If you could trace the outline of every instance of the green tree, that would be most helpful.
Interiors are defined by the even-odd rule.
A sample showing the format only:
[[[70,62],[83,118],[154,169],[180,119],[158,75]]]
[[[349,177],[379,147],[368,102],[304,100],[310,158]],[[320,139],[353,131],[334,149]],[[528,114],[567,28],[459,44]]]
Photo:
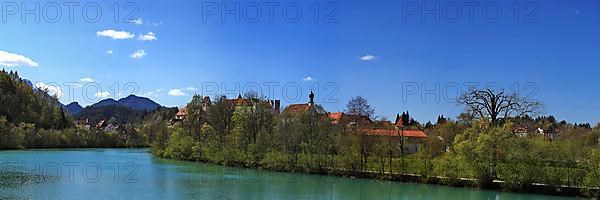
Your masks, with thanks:
[[[479,121],[474,121],[471,127],[466,130],[464,134],[458,135],[455,147],[456,153],[468,160],[472,171],[481,186],[486,187],[497,177],[497,165],[506,149],[503,149],[507,140],[515,135],[510,132],[512,126],[509,124],[505,124],[505,126],[501,127],[496,126],[490,127],[488,123],[483,120]]]
[[[20,129],[13,129],[13,126],[9,123],[8,122],[5,116],[0,116],[0,149],[16,149],[23,148],[24,140],[24,131]]]
[[[589,152],[587,157],[584,161],[583,165],[587,172],[584,179],[584,183],[587,188],[596,188],[600,187],[600,151],[599,149],[595,149]],[[600,197],[600,193],[598,191],[600,190],[594,190],[596,191],[592,196],[596,197]]]
[[[175,128],[169,138],[168,143],[165,149],[164,157],[175,159],[186,160],[193,160],[192,154],[193,156],[193,149],[196,144],[194,141],[193,137],[189,136],[180,128]]]

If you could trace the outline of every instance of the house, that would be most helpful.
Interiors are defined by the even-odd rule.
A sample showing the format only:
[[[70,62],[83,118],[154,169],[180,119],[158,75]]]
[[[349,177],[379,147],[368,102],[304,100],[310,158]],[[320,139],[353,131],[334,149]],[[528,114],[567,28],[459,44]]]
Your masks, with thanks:
[[[244,98],[240,95],[235,99],[226,99],[227,104],[237,109],[255,109],[257,105],[261,105],[261,103],[265,103],[262,105],[265,105],[275,113],[279,113],[280,111],[280,100],[263,100],[255,98]]]
[[[286,107],[283,112],[284,113],[290,114],[294,114],[302,112],[307,112],[309,109],[314,107],[315,106],[314,101],[315,94],[311,91],[311,92],[309,95],[309,101],[308,103],[298,104],[291,104]]]
[[[188,110],[186,105],[185,107],[181,108],[175,116],[175,121],[180,121],[184,120],[187,116],[188,114]]]
[[[536,132],[539,135],[543,135],[543,137],[547,140],[553,140],[558,139],[559,135],[556,131],[551,129],[545,130],[541,128],[538,128]]]
[[[107,126],[107,122],[106,124],[105,120],[100,120],[97,124],[95,128],[98,130],[102,129]]]
[[[340,125],[345,126],[354,126],[352,125],[361,126],[367,126],[374,125],[374,123],[368,116],[347,114],[342,112],[337,112],[333,113],[328,113],[329,118],[332,120],[332,124]]]
[[[210,98],[209,96],[205,96],[203,99],[202,104],[203,102],[203,106],[202,107],[203,111],[207,111],[209,107],[210,107],[212,103]]]
[[[274,112],[279,113],[280,109],[280,100],[264,100],[253,98],[244,98],[239,94],[238,97],[234,99],[225,99],[226,103],[230,106],[237,110],[246,110],[253,109],[261,103],[265,103],[268,107],[270,109]],[[170,122],[172,124],[185,120],[189,114],[189,110],[187,106],[181,108],[175,116]],[[212,103],[210,97],[206,96],[201,100],[202,104],[201,107],[203,112],[208,112]]]
[[[513,132],[516,136],[521,137],[527,137],[529,135],[529,131],[528,131],[527,127],[523,126],[516,126],[513,130]]]
[[[82,130],[90,130],[90,129],[92,126],[89,121],[89,119],[84,119],[86,120],[75,120],[74,123],[76,126],[78,128]]]
[[[104,131],[108,131],[106,132],[113,131],[117,131],[119,129],[119,125],[113,124],[108,124],[104,129]]]
[[[400,141],[404,141],[404,149],[406,153],[416,153],[419,149],[424,143],[429,136],[424,132],[419,130],[401,130],[379,129],[364,129],[362,130],[366,135],[374,137],[379,140],[383,142],[392,139],[400,149],[401,144]]]

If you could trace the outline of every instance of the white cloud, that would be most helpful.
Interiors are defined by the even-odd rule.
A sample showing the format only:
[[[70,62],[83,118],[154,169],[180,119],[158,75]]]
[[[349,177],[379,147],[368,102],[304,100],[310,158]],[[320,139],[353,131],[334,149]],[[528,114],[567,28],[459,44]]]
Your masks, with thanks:
[[[113,54],[113,50],[110,50],[106,51],[106,54],[111,55]]]
[[[65,82],[64,85],[68,87],[79,88],[81,88],[83,85],[79,83],[73,82]]]
[[[136,59],[140,59],[147,55],[145,52],[145,50],[138,50],[134,52],[130,55],[131,58]]]
[[[192,86],[188,87],[185,89],[189,91],[194,91],[198,90],[198,89]]]
[[[145,93],[141,96],[150,97],[155,96],[155,92],[151,91]]]
[[[314,79],[310,76],[308,76],[302,79],[304,81],[312,81],[316,80]]]
[[[157,89],[154,89],[156,90],[146,92],[142,94],[141,95],[141,96],[150,97],[157,97],[162,96],[166,93],[164,93],[165,90],[161,88]]]
[[[179,89],[171,89],[168,93],[168,95],[173,96],[185,96],[186,94],[182,91]]]
[[[39,65],[38,63],[29,58],[22,55],[12,53],[0,50],[0,66],[12,67],[21,66],[25,66],[38,67]]]
[[[63,93],[59,85],[48,84],[41,82],[39,82],[35,84],[35,87],[41,90],[43,90],[47,91],[47,93],[58,98],[61,98]]]
[[[376,59],[377,59],[377,57],[373,55],[369,54],[367,54],[363,56],[360,58],[362,61],[372,61]]]
[[[89,77],[86,77],[79,80],[82,82],[95,82],[95,80]]]
[[[98,98],[105,98],[109,96],[111,94],[107,91],[103,91],[105,92],[97,92],[94,96]]]
[[[162,22],[153,22],[152,25],[157,26],[161,25],[164,23]]]
[[[141,25],[145,22],[141,19],[143,18],[138,18],[134,20],[130,20],[127,22],[132,23],[137,25]]]
[[[144,35],[140,35],[138,38],[138,40],[143,41],[153,41],[157,40],[156,34],[153,32],[148,32],[148,33]]]
[[[109,29],[107,30],[99,31],[95,34],[98,36],[109,37],[115,40],[130,39],[135,37],[135,34],[128,32],[124,31],[120,31]]]

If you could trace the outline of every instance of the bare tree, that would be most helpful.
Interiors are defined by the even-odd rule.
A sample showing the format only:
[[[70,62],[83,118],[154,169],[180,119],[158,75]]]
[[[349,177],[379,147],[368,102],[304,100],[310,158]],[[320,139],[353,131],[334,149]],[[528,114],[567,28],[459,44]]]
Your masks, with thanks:
[[[528,100],[527,98],[521,97],[515,94],[507,95],[503,89],[493,90],[495,89],[476,90],[474,89],[464,94],[458,99],[458,103],[466,105],[466,111],[476,118],[489,118],[491,126],[498,125],[500,121],[512,117],[519,117],[527,115],[533,116],[539,114],[542,108],[542,104],[538,102]]]
[[[362,116],[366,116],[372,119],[374,116],[375,110],[371,107],[366,98],[365,98],[361,96],[357,96],[355,97],[354,97],[348,102],[346,110],[346,113],[354,115]]]

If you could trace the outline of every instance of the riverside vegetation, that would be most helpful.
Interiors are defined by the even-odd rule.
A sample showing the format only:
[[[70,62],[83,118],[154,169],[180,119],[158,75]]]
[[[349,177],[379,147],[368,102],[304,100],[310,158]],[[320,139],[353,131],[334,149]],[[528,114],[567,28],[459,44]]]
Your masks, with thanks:
[[[0,77],[0,149],[75,147],[151,147],[153,155],[165,158],[286,171],[297,171],[319,173],[328,173],[336,170],[356,173],[365,172],[376,174],[383,179],[388,178],[393,174],[417,174],[421,182],[428,182],[437,177],[445,177],[438,182],[449,185],[459,185],[463,178],[472,179],[475,187],[486,187],[495,180],[500,180],[502,189],[514,191],[525,190],[534,183],[571,186],[587,196],[598,197],[596,188],[600,186],[600,125],[592,127],[588,124],[574,124],[555,120],[553,116],[530,117],[528,111],[518,114],[503,112],[496,108],[488,109],[477,107],[477,93],[466,94],[461,100],[467,111],[453,120],[441,116],[436,123],[421,124],[413,120],[407,120],[408,129],[423,129],[429,136],[417,153],[407,155],[391,140],[400,140],[394,137],[376,139],[363,133],[364,129],[386,127],[380,120],[370,127],[342,126],[332,124],[324,109],[317,105],[304,112],[288,113],[275,113],[259,101],[257,106],[242,109],[229,105],[224,97],[220,97],[207,109],[202,109],[202,98],[196,95],[188,105],[188,116],[184,121],[169,125],[177,110],[163,108],[142,116],[140,122],[125,124],[123,131],[109,132],[94,129],[82,130],[76,127],[71,116],[64,112],[56,99],[47,95],[45,91],[35,90],[15,73],[2,71]],[[541,135],[517,136],[514,129],[523,126],[557,130],[562,134],[551,140]],[[354,98],[348,105],[348,111],[369,115],[374,113],[364,98],[358,106]],[[500,93],[491,93],[498,96],[507,97],[512,102],[514,96],[504,96]]]
[[[498,117],[494,120],[463,113],[456,121],[441,117],[436,124],[428,123],[423,126],[411,119],[409,129],[423,129],[430,136],[417,153],[405,156],[395,143],[375,139],[361,132],[362,128],[374,128],[340,126],[332,124],[322,108],[317,106],[305,112],[275,114],[266,105],[240,109],[228,105],[225,98],[220,98],[205,111],[201,108],[202,98],[196,95],[188,105],[188,116],[183,122],[167,128],[168,116],[156,112],[157,117],[145,122],[141,132],[153,133],[152,151],[154,155],[167,158],[239,166],[265,168],[274,170],[325,173],[337,171],[378,173],[380,178],[389,178],[391,174],[416,174],[423,183],[435,177],[444,177],[439,183],[457,186],[462,178],[475,179],[472,186],[486,188],[495,180],[500,180],[502,189],[509,191],[527,190],[533,183],[538,183],[559,186],[563,185],[575,187],[584,195],[597,196],[596,190],[588,190],[600,186],[600,126],[592,127],[588,124],[579,125],[556,121],[553,116],[533,118],[528,116]],[[539,135],[520,137],[513,132],[517,124],[561,130],[561,136],[551,140]],[[358,106],[348,103],[349,109],[366,108],[363,113],[370,113],[368,104]],[[374,126],[382,126],[376,122]]]

